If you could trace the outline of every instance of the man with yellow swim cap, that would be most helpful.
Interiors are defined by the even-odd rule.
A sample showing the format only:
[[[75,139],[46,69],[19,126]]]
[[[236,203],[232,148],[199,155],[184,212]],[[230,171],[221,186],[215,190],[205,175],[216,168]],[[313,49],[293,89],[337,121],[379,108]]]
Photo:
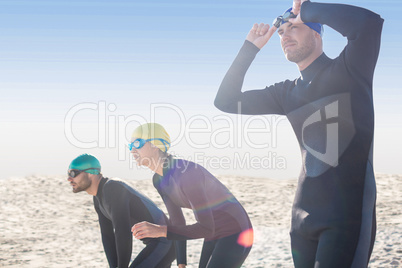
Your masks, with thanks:
[[[132,135],[132,139],[131,140],[132,146],[138,149],[142,147],[146,143],[144,142],[149,142],[162,151],[166,153],[170,147],[170,136],[166,131],[163,126],[157,123],[147,123],[149,124],[144,124],[140,126],[135,129]]]
[[[132,229],[133,236],[138,239],[153,237],[165,237],[170,240],[175,240],[178,268],[186,267],[186,240],[204,238],[204,242],[199,263],[199,268],[210,268],[214,267],[240,268],[250,252],[253,242],[253,229],[249,217],[241,204],[229,190],[216,178],[203,167],[193,162],[176,158],[167,152],[170,145],[170,137],[166,130],[158,123],[149,123],[140,126],[134,130],[129,148],[138,165],[145,166],[154,171],[153,184],[162,198],[169,214],[169,221],[167,225],[153,224],[145,221],[135,224]],[[191,209],[195,215],[196,223],[191,225],[186,222],[181,208]]]
[[[138,126],[134,131],[131,138],[131,142],[128,146],[134,158],[139,166],[146,166],[153,170],[158,167],[161,168],[163,167],[151,159],[162,159],[166,158],[168,149],[170,148],[170,137],[166,130],[165,130],[163,126],[157,123],[148,123]]]

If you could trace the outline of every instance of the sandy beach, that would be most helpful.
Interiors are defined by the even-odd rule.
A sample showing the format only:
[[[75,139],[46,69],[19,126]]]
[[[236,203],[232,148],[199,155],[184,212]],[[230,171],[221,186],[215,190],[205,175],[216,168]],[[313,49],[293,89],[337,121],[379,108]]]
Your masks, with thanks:
[[[85,193],[73,194],[65,176],[29,176],[29,177],[0,180],[0,267],[108,267],[101,241],[97,217],[92,204],[92,197]],[[255,229],[255,239],[253,248],[243,267],[293,267],[290,249],[289,231],[291,207],[296,187],[296,180],[281,180],[227,176],[218,178],[235,194],[249,214]],[[377,174],[377,237],[369,267],[373,268],[386,267],[402,267],[402,175],[393,175]],[[124,180],[149,197],[166,212],[163,202],[149,180],[134,181]],[[188,241],[188,267],[197,268],[202,240]],[[133,241],[133,253],[139,252],[144,246],[140,241]],[[184,210],[189,222],[194,221],[191,210]]]

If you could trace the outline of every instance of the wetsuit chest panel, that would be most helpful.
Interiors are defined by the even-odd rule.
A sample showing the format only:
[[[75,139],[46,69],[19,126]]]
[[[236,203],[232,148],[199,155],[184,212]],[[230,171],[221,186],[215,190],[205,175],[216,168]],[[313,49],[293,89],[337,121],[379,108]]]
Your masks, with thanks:
[[[299,108],[286,115],[291,123],[298,140],[302,153],[304,168],[307,176],[312,177],[316,177],[321,175],[332,167],[337,167],[339,158],[345,151],[350,144],[355,134],[355,129],[352,117],[350,94],[346,93],[326,97],[310,103]]]
[[[103,194],[103,187],[106,180],[102,180],[102,182],[99,187],[98,194],[98,195],[94,197],[98,202],[99,206],[99,208],[101,212],[107,219],[112,220],[112,216],[110,215],[109,211],[111,211],[109,206],[106,204],[105,203],[103,199],[104,199]]]
[[[180,207],[187,208],[191,208],[191,206],[187,199],[182,191],[180,183],[180,178],[177,177],[180,175],[175,174],[173,168],[170,172],[163,177],[159,176],[155,177],[158,179],[154,179],[154,185],[162,197],[167,197],[176,205]]]
[[[112,217],[111,216],[105,208],[104,208],[102,204],[101,203],[99,207],[103,215],[110,220],[112,220]]]
[[[180,178],[176,178],[172,176],[170,179],[170,183],[171,183],[167,189],[166,188],[166,193],[176,205],[181,206],[179,207],[187,208],[191,209],[192,208],[190,203],[185,195],[182,190],[180,183]],[[178,175],[173,175],[176,176]]]

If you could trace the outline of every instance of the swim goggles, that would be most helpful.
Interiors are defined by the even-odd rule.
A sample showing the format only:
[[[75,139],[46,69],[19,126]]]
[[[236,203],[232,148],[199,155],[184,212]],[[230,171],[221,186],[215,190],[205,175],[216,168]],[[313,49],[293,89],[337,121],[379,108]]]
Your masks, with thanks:
[[[295,18],[298,16],[296,15],[290,11],[286,11],[283,15],[277,17],[273,22],[273,26],[276,26],[274,27],[279,28],[281,24],[285,23],[289,21],[289,19]]]
[[[134,140],[132,143],[128,144],[128,147],[130,151],[134,148],[138,149],[142,148],[145,144],[147,142],[153,140],[158,140],[162,142],[164,144],[165,148],[165,152],[167,152],[167,148],[166,144],[169,145],[170,145],[170,143],[163,139],[158,138],[148,139],[144,140],[146,139],[137,138],[139,139]]]
[[[89,169],[79,170],[72,169],[68,171],[68,176],[72,178],[74,178],[79,175],[79,174],[88,170],[94,169],[97,170],[101,171],[100,170],[100,168],[87,168]]]

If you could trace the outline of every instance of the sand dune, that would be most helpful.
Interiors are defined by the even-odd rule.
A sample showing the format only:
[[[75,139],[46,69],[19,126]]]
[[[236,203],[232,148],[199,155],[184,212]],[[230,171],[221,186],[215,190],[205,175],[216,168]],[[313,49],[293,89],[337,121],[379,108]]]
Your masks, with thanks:
[[[92,197],[85,193],[73,194],[65,176],[32,176],[23,178],[12,178],[0,181],[0,267],[108,267],[102,246],[97,218],[92,203]],[[237,177],[220,177],[224,184],[228,186],[235,195],[244,205],[249,214],[255,229],[255,244],[243,267],[292,267],[289,234],[291,205],[296,187],[296,180],[280,180]],[[369,268],[385,267],[402,267],[402,176],[377,174],[377,215],[378,225],[377,238]],[[165,209],[161,199],[150,181],[126,181],[131,185],[152,199],[160,208]],[[202,240],[194,240],[188,242],[188,267],[197,267]],[[133,241],[134,252],[138,252],[143,246],[141,242]],[[192,211],[185,210],[188,220],[193,222]]]

